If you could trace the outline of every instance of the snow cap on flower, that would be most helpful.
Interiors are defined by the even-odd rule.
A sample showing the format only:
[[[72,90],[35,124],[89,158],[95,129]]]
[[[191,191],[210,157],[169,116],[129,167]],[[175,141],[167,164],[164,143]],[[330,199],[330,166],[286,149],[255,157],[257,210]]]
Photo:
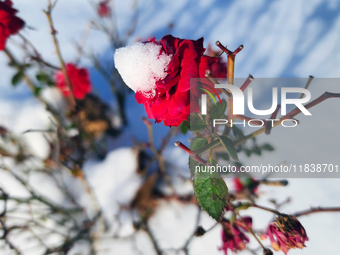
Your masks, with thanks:
[[[153,97],[155,94],[156,81],[164,79],[167,75],[167,68],[171,60],[171,56],[161,52],[162,46],[154,43],[148,43],[137,42],[132,45],[117,49],[114,55],[115,66],[126,84],[135,92],[140,91],[145,97]]]

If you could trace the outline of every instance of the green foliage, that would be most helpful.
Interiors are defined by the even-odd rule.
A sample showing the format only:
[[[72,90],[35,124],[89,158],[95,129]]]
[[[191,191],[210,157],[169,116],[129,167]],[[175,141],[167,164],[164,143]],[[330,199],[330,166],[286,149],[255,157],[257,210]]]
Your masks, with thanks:
[[[196,138],[191,142],[190,149],[193,151],[195,151],[207,144],[207,140],[205,138],[199,137],[197,138]]]
[[[218,222],[222,215],[224,211],[227,203],[228,195],[228,190],[227,186],[224,181],[219,175],[219,174],[215,172],[211,172],[208,170],[209,166],[207,166],[207,172],[196,172],[193,184],[196,197],[199,205],[205,211],[213,218]],[[216,165],[216,161],[208,161],[212,165]]]
[[[218,152],[220,153],[216,153],[216,155],[218,158],[222,158],[223,160],[228,161],[230,160],[230,157],[228,153],[224,152]]]
[[[42,88],[40,87],[35,87],[34,90],[34,94],[35,96],[39,96],[41,94]]]
[[[190,121],[189,130],[194,132],[199,131],[203,129],[207,126],[206,124],[200,117],[197,113],[193,113],[191,114],[190,115]]]
[[[52,78],[51,80],[51,76],[43,72],[39,72],[36,76],[36,79],[40,82],[49,86],[54,86],[55,84],[53,80]]]
[[[251,152],[252,150],[252,153],[254,153],[260,156],[262,155],[262,152],[260,147],[256,145],[252,148]]]
[[[274,151],[274,147],[269,144],[265,144],[260,147],[263,149],[269,151]]]
[[[203,138],[199,137],[197,138],[195,138],[191,143],[190,148],[193,152],[194,151],[202,147],[207,144],[207,140]],[[191,176],[193,176],[196,168],[196,166],[202,166],[202,165],[198,163],[198,162],[194,160],[189,156],[189,167],[191,174]]]
[[[220,141],[221,143],[226,149],[228,153],[234,160],[238,160],[237,152],[231,139],[226,136],[222,136],[216,135]]]
[[[233,125],[232,128],[233,133],[235,137],[243,138],[245,137],[243,131],[240,129],[235,125]]]
[[[183,121],[181,125],[180,124],[180,129],[181,133],[185,135],[185,133],[186,135],[189,129],[190,125],[191,124],[187,121]]]
[[[13,86],[17,86],[22,80],[24,77],[24,72],[20,70],[20,71],[17,72],[12,78],[11,82]]]
[[[220,119],[224,114],[226,110],[227,106],[226,100],[223,99],[222,102],[222,106],[221,104],[217,104],[213,106],[209,112],[211,119]]]

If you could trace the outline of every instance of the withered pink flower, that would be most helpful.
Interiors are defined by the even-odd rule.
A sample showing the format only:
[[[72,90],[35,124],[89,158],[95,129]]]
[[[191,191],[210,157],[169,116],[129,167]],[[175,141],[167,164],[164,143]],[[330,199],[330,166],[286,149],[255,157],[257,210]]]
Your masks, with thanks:
[[[217,249],[222,250],[223,250],[225,255],[227,255],[227,253],[228,249],[234,252],[236,252],[244,249],[247,242],[248,243],[249,242],[249,238],[245,235],[244,231],[248,231],[247,228],[243,222],[243,221],[236,219],[232,225],[229,220],[224,220],[223,225],[224,223],[224,227],[222,231],[222,242],[223,242],[222,246]],[[252,226],[252,218],[250,217],[244,217],[242,218],[249,228],[253,227]]]
[[[261,237],[265,238],[269,237],[271,244],[272,248],[276,251],[282,250],[286,255],[290,248],[291,249],[299,248],[301,249],[305,247],[305,241],[309,241],[304,228],[298,220],[293,216],[282,214],[276,218],[275,222],[270,223],[267,229],[266,234]]]

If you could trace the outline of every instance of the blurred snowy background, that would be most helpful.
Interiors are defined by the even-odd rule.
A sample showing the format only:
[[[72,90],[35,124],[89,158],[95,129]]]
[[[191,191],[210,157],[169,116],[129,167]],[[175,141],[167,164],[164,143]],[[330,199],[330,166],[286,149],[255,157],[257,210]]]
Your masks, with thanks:
[[[235,77],[247,77],[250,73],[256,78],[281,78],[286,77],[307,78],[310,74],[317,78],[339,78],[340,68],[340,0],[281,0],[277,1],[257,0],[222,1],[218,0],[183,0],[174,2],[162,0],[139,0],[136,7],[133,0],[114,1],[118,31],[123,35],[134,16],[134,10],[138,10],[138,24],[128,43],[132,43],[137,39],[155,37],[159,39],[169,33],[176,37],[194,39],[204,36],[205,46],[218,40],[232,50],[242,43],[245,47],[236,59]],[[297,116],[301,124],[293,129],[276,128],[270,137],[263,135],[257,140],[270,143],[276,148],[274,152],[246,160],[248,165],[265,162],[275,164],[286,162],[297,164],[314,163],[339,163],[340,137],[338,130],[340,123],[340,100],[331,99],[311,109],[312,117]],[[141,180],[133,173],[136,167],[130,134],[147,141],[147,132],[140,118],[146,116],[143,106],[137,104],[132,94],[125,103],[129,125],[123,135],[109,143],[110,152],[104,161],[90,159],[86,164],[85,171],[107,217],[112,218],[118,203],[126,203],[131,200]],[[13,73],[7,66],[7,60],[0,53],[0,124],[12,129],[19,135],[29,129],[38,129],[49,124],[50,120],[43,106],[35,99],[23,84],[14,88],[9,84]],[[270,206],[269,199],[274,197],[280,202],[291,196],[292,202],[283,208],[284,212],[291,213],[315,206],[339,206],[340,185],[338,179],[311,179],[289,179],[289,187],[261,187],[260,192],[264,194],[257,203]],[[180,248],[193,232],[197,211],[195,206],[163,201],[150,221],[150,225],[162,248]],[[63,55],[66,61],[72,61],[76,56],[73,42],[75,38],[80,38],[89,20],[96,15],[87,0],[59,1],[53,14]],[[300,220],[307,232],[309,239],[304,250],[291,250],[288,254],[337,254],[340,219],[336,213],[325,213],[301,217]],[[49,62],[58,63],[51,40],[48,24],[42,10],[46,8],[46,0],[14,0],[15,8],[21,10],[19,14],[33,30],[25,29],[24,34],[30,39]],[[190,254],[223,254],[216,248],[221,245],[220,228],[216,228],[201,238],[195,238],[190,246]],[[113,53],[105,37],[98,32],[92,30],[86,47],[101,56],[103,62],[112,60]],[[127,239],[123,241],[102,241],[102,254],[136,254],[133,240]],[[49,152],[48,145],[40,133],[30,133],[23,136],[38,157],[46,157]],[[170,144],[165,155],[181,169],[187,169],[187,155]],[[109,88],[102,85],[103,81],[93,69],[91,75],[94,86],[94,93],[100,95],[107,103],[112,104]],[[340,86],[335,81],[319,86],[311,86],[312,100],[327,91],[340,93]],[[266,212],[250,209],[246,212],[254,217],[254,229],[263,228],[272,216]],[[144,254],[154,254],[148,237],[141,233],[135,237],[137,248]],[[161,124],[155,124],[155,143],[159,146],[160,140],[169,130]],[[0,186],[13,190],[13,183],[8,176],[0,174]],[[268,90],[261,93],[261,88],[254,88],[256,98],[254,103],[262,107],[263,96]],[[57,101],[60,96],[57,91],[49,90],[43,92],[44,97]],[[215,223],[207,215],[203,215],[201,225],[207,229]],[[127,236],[133,231],[131,219],[127,219],[122,233]],[[80,244],[69,254],[87,254],[87,247]],[[57,201],[61,198],[51,189],[51,197]],[[90,63],[85,58],[80,61],[85,66]],[[187,144],[187,137],[181,136],[182,140]],[[44,187],[44,180],[38,180]],[[170,249],[167,254],[175,254]],[[239,254],[250,254],[246,251]]]

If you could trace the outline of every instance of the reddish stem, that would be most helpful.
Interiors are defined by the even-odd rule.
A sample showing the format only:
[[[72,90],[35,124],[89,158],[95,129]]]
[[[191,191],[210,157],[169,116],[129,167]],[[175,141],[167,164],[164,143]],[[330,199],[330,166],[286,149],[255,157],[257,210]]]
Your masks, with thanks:
[[[242,86],[240,87],[242,88],[240,88],[242,92],[245,90],[254,79],[254,78],[250,73],[249,76]]]
[[[340,93],[336,93],[326,92],[319,97],[313,101],[303,106],[307,109],[308,109],[320,103],[329,98],[338,98],[340,97]],[[302,111],[298,108],[296,108],[291,111],[291,112],[286,115],[288,117],[293,117],[300,113]]]
[[[177,141],[176,143],[175,141],[175,146],[179,147],[180,148],[190,155],[194,160],[200,163],[205,166],[207,165],[207,161],[206,161],[199,156],[198,154],[193,151],[192,151],[186,146],[179,141]]]

